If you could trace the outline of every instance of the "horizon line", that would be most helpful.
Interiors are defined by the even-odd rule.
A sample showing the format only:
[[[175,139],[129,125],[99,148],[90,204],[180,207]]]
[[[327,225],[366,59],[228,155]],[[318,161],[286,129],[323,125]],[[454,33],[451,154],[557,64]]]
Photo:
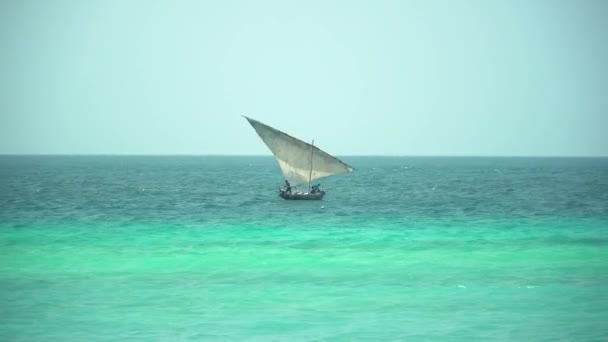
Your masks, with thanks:
[[[118,153],[0,153],[0,157],[16,157],[20,156],[25,157],[29,156],[54,157],[76,157],[80,156],[85,157],[92,157],[96,156],[101,157],[275,157],[271,154],[232,154],[210,153],[179,153],[165,154],[161,153],[157,154],[153,153],[149,154],[145,153],[122,154]],[[405,158],[608,158],[608,155],[468,155],[464,154],[460,155],[444,155],[400,154],[336,154],[336,156],[343,157],[382,157]]]

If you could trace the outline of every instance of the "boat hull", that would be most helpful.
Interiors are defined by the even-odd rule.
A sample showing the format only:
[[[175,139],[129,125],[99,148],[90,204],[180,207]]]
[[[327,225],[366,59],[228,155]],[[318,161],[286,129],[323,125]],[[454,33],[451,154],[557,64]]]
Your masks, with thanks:
[[[326,192],[322,190],[318,192],[314,193],[309,193],[297,192],[291,193],[284,191],[286,190],[281,189],[279,193],[280,197],[286,200],[320,200],[324,197],[325,193]]]

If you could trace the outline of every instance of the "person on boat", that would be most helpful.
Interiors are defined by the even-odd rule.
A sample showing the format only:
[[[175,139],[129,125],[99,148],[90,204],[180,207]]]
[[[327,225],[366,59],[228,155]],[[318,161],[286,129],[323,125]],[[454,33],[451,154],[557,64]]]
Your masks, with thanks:
[[[313,185],[311,191],[311,193],[316,193],[320,192],[320,182],[319,184]]]
[[[291,186],[288,180],[285,180],[285,184],[286,190],[285,190],[286,192],[291,194]]]

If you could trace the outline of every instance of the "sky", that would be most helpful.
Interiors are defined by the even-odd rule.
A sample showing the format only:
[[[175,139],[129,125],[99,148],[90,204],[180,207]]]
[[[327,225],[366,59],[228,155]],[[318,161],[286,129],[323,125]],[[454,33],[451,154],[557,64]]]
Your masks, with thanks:
[[[529,156],[608,156],[608,1],[600,0],[358,1],[261,1],[49,0],[0,0],[0,154],[193,154],[266,155],[271,154],[241,114],[249,116],[316,145],[334,155]]]

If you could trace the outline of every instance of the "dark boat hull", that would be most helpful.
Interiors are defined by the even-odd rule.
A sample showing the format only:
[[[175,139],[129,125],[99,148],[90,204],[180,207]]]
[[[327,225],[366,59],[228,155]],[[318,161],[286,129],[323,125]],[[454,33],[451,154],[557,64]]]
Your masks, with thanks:
[[[314,193],[309,193],[297,192],[291,193],[284,191],[286,190],[281,189],[279,195],[282,198],[286,200],[320,200],[324,197],[325,193],[326,192],[322,190],[318,192]]]

